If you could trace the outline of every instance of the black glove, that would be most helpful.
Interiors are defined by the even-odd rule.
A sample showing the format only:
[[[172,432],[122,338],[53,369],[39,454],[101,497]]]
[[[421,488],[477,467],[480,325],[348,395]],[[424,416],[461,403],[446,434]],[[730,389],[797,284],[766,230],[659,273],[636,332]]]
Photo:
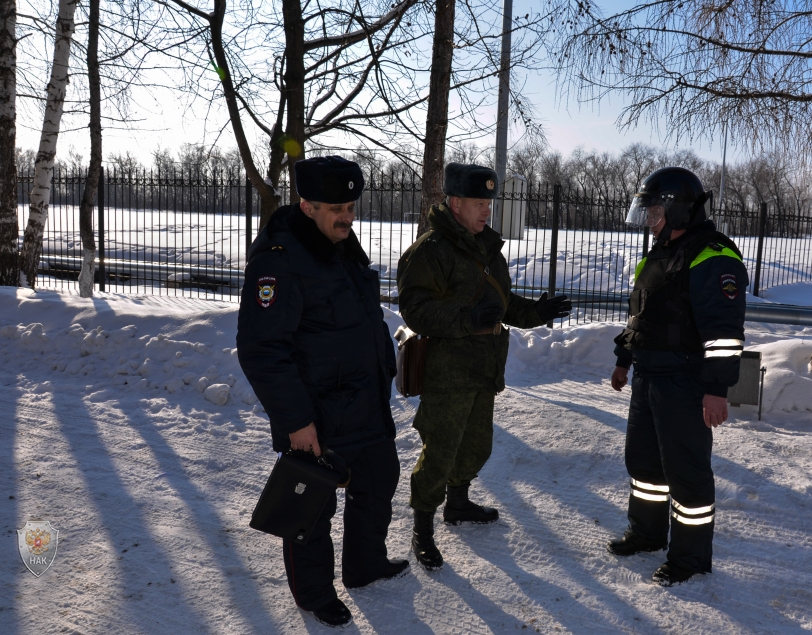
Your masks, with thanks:
[[[535,304],[535,308],[541,320],[546,323],[555,319],[560,318],[567,317],[572,309],[572,304],[566,295],[558,296],[548,300],[546,291]]]
[[[502,302],[491,300],[489,301],[482,301],[473,307],[470,311],[471,320],[475,331],[480,331],[486,329],[492,329],[495,325],[502,315],[503,309]]]

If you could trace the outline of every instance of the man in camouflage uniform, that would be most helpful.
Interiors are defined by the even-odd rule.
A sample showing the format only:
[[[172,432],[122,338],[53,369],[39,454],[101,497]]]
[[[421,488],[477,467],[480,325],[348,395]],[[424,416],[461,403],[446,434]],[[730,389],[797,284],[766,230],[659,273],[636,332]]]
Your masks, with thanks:
[[[492,448],[494,395],[504,389],[504,374],[510,335],[502,323],[528,329],[567,315],[572,306],[564,295],[548,300],[546,292],[537,302],[512,293],[508,265],[501,251],[503,243],[499,234],[487,225],[491,204],[499,189],[495,171],[481,166],[450,163],[445,167],[444,191],[447,200],[429,211],[431,230],[420,237],[403,255],[398,264],[398,284],[401,314],[410,329],[428,338],[423,392],[414,423],[424,447],[412,474],[410,505],[416,510],[412,546],[418,561],[430,570],[442,567],[443,559],[433,540],[434,513],[447,497],[442,516],[446,523],[491,522],[498,518],[498,510],[476,504],[468,499],[468,487],[489,458]]]

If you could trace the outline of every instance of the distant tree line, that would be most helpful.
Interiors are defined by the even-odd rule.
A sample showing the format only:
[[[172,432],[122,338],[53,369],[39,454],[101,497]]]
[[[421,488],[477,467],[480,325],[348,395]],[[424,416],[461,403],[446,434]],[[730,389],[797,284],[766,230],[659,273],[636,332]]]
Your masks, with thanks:
[[[800,162],[776,152],[771,152],[726,165],[723,197],[720,201],[722,163],[703,159],[690,149],[667,150],[640,143],[633,143],[615,153],[578,148],[566,156],[561,152],[547,147],[542,141],[532,139],[520,145],[508,153],[508,174],[519,174],[527,179],[538,196],[545,186],[560,183],[565,191],[598,199],[624,201],[631,199],[645,178],[660,167],[679,166],[692,170],[699,176],[707,190],[712,190],[715,198],[714,206],[732,210],[756,210],[763,201],[773,211],[783,214],[812,215],[812,172]],[[398,180],[404,172],[403,164],[396,160],[383,161],[368,151],[344,154],[360,163],[367,172]],[[482,148],[472,143],[450,145],[446,153],[446,161],[493,165],[493,148]]]
[[[509,154],[508,173],[521,175],[529,181],[533,198],[543,197],[547,186],[560,182],[565,193],[621,203],[630,199],[647,176],[660,167],[676,165],[690,169],[700,177],[706,189],[714,191],[715,206],[731,210],[757,210],[761,202],[767,203],[771,212],[782,214],[812,216],[812,179],[808,170],[775,152],[726,165],[724,200],[719,199],[722,167],[719,162],[704,160],[690,150],[665,150],[636,142],[614,153],[579,148],[567,155],[544,146],[542,142],[529,141],[515,148]],[[108,175],[208,181],[231,179],[235,185],[244,183],[244,172],[240,154],[236,148],[224,149],[196,144],[185,144],[175,151],[162,147],[153,151],[151,164],[145,165],[129,152],[109,154],[105,164]],[[339,154],[361,165],[374,192],[365,198],[366,210],[375,210],[375,217],[387,220],[412,220],[420,207],[420,172],[389,154],[367,149],[317,148],[310,154]],[[451,145],[446,150],[446,161],[476,162],[493,165],[493,150],[468,143]],[[81,175],[86,168],[84,158],[71,149],[65,158],[56,158],[56,175]],[[22,177],[33,172],[35,151],[17,148],[17,163]],[[208,196],[213,211],[235,195],[220,191]],[[55,188],[54,200],[69,199],[65,185]],[[283,193],[287,195],[287,181],[280,183]]]
[[[770,209],[779,213],[810,215],[812,208],[812,175],[805,167],[776,152],[760,155],[734,163],[728,163],[725,169],[724,194],[720,201],[722,169],[721,163],[702,159],[690,150],[665,150],[634,142],[617,153],[590,151],[579,148],[566,157],[561,152],[538,147],[530,144],[519,147],[509,155],[509,171],[523,176],[533,183],[561,183],[563,188],[607,199],[630,199],[646,177],[659,168],[670,166],[686,167],[698,175],[706,189],[714,192],[715,206],[730,209],[757,209],[762,202],[767,203]]]

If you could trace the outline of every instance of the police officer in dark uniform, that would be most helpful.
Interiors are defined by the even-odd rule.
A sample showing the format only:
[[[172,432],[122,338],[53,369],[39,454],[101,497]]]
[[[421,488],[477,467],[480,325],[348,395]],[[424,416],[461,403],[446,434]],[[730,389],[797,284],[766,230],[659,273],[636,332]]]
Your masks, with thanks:
[[[683,582],[696,574],[710,572],[715,511],[714,477],[711,467],[712,429],[727,420],[727,390],[738,381],[740,359],[744,341],[745,295],[748,279],[738,247],[706,218],[705,205],[708,196],[698,178],[687,169],[671,167],[656,171],[644,181],[631,206],[626,222],[635,227],[649,226],[656,239],[651,251],[637,267],[627,328],[615,339],[617,363],[610,383],[618,392],[627,382],[628,368],[634,364],[625,454],[626,467],[631,478],[628,516],[630,525],[623,536],[608,543],[608,550],[619,557],[668,547],[667,560],[653,575],[653,580],[666,587]]]
[[[352,472],[345,499],[342,574],[344,586],[352,589],[401,574],[408,568],[408,560],[388,560],[385,545],[400,468],[394,440],[395,428],[388,403],[396,367],[394,348],[381,308],[378,276],[352,230],[355,205],[365,184],[359,165],[333,156],[307,159],[295,164],[297,190],[302,203],[280,207],[253,243],[248,256],[238,322],[237,345],[240,364],[270,419],[274,451],[309,450],[319,456],[324,445],[341,456]],[[336,512],[336,499],[333,495],[306,546],[283,539],[284,560],[289,586],[297,605],[328,625],[340,626],[351,622],[350,610],[338,599],[334,585],[334,554],[329,522]]]

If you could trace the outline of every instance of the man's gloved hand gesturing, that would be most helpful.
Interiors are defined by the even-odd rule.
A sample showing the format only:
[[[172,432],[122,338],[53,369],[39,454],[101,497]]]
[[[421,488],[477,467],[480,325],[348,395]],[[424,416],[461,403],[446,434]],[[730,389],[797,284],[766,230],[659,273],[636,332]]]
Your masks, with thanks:
[[[473,326],[476,331],[493,328],[501,316],[503,311],[503,307],[501,302],[493,300],[481,301],[470,310],[471,319]]]
[[[548,300],[546,291],[535,304],[535,308],[540,318],[544,323],[559,318],[567,317],[572,309],[572,302],[568,299],[566,295],[558,296]]]

